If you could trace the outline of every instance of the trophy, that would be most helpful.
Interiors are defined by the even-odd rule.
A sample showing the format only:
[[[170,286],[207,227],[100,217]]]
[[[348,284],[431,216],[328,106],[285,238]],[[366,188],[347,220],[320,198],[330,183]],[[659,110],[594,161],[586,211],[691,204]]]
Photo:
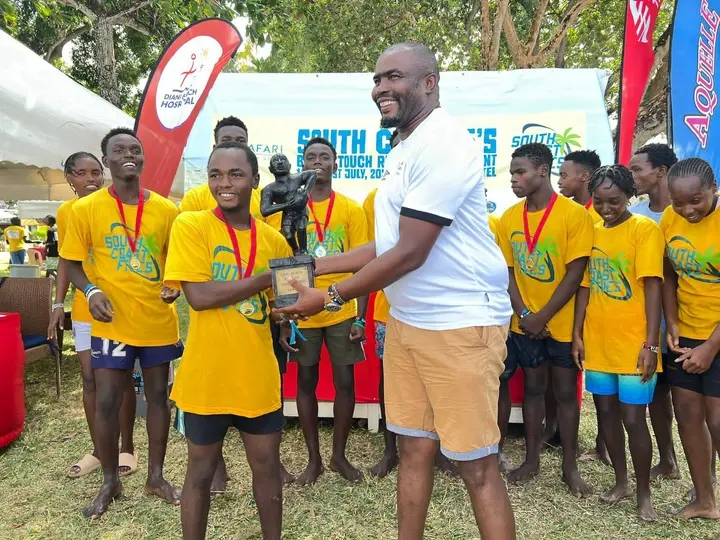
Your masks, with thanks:
[[[306,171],[296,174],[290,174],[291,166],[287,157],[282,154],[276,154],[271,157],[269,169],[276,179],[262,189],[260,209],[262,215],[266,217],[282,211],[282,221],[281,232],[293,251],[293,257],[273,259],[269,260],[275,299],[275,307],[284,307],[294,304],[299,296],[296,290],[288,283],[288,279],[294,279],[308,287],[314,287],[313,258],[307,253],[307,236],[308,214],[307,206],[310,192],[315,184],[317,176],[316,170]]]

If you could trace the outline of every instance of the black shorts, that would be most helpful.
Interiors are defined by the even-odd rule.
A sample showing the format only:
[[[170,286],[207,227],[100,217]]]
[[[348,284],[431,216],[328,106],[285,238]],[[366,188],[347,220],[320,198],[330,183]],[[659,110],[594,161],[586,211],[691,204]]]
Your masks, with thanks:
[[[210,415],[201,415],[184,412],[184,433],[187,439],[197,445],[208,445],[217,443],[223,440],[228,430],[232,426],[244,433],[252,435],[262,435],[281,432],[285,425],[285,419],[282,408],[255,418],[250,418],[228,414]]]
[[[289,353],[281,346],[279,341],[280,335],[280,325],[272,323],[270,325],[274,352],[277,359],[281,375],[286,373],[288,355]]]
[[[550,361],[553,366],[570,369],[577,369],[573,360],[571,352],[572,344],[568,342],[562,342],[549,338],[540,340],[532,339],[520,333],[510,332],[507,341],[507,356],[505,362],[505,369],[501,375],[501,380],[509,380],[518,368],[537,368],[546,361]]]
[[[661,360],[663,368],[663,372],[656,372],[657,377],[656,381],[656,385],[670,384],[667,377],[667,368],[665,367],[668,363],[668,353],[662,353]]]
[[[668,350],[667,358],[664,367],[669,385],[686,389],[708,397],[720,397],[720,355],[715,357],[709,369],[705,373],[699,374],[692,374],[688,373],[683,369],[681,364],[674,362],[680,355]],[[680,337],[679,342],[680,347],[694,348],[704,343],[705,341]]]

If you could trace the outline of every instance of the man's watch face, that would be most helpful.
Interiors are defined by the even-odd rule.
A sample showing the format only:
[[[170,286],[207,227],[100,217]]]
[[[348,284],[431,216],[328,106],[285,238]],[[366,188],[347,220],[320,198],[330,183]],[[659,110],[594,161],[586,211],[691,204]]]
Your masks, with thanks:
[[[330,303],[325,304],[324,309],[329,312],[333,313],[337,312],[341,310],[341,306],[338,305],[334,303],[330,302]]]

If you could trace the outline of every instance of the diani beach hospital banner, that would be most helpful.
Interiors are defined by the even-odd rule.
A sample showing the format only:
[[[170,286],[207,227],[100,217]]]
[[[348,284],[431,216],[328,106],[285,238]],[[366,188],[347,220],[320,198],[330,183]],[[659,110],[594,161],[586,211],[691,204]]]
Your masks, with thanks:
[[[297,170],[302,169],[302,147],[314,136],[326,137],[335,145],[338,153],[338,169],[334,181],[334,189],[362,202],[369,191],[377,187],[384,169],[384,161],[389,150],[390,129],[379,128],[380,114],[369,96],[373,85],[371,73],[354,74],[221,74],[210,93],[190,135],[184,154],[186,190],[205,182],[207,161],[213,145],[213,127],[220,118],[233,115],[243,120],[248,128],[249,143],[260,159],[261,186],[274,180],[268,169],[269,158],[276,153],[284,153]],[[490,200],[496,203],[498,213],[517,201],[509,186],[509,166],[512,152],[519,146],[532,142],[546,143],[554,153],[554,180],[566,153],[580,149],[595,149],[604,163],[612,163],[615,155],[604,100],[607,75],[599,70],[532,69],[503,72],[449,72],[440,74],[441,105],[473,134],[484,157],[484,172]]]

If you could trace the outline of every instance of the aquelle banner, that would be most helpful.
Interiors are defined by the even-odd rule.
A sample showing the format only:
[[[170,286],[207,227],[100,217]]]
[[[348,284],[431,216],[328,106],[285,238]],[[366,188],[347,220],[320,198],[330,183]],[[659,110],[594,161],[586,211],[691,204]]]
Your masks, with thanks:
[[[718,104],[716,67],[718,32],[720,25],[720,0],[677,0],[675,11],[671,46],[669,90],[670,108],[670,141],[678,158],[699,157],[708,161],[716,172],[720,171],[720,125],[715,125],[714,113]]]
[[[258,156],[262,186],[274,179],[268,170],[269,158],[276,153],[284,153],[297,171],[303,167],[302,148],[314,136],[326,137],[335,145],[338,153],[338,168],[333,181],[333,189],[362,202],[369,191],[377,187],[383,172],[391,131],[380,127],[380,115],[370,95],[373,84],[372,73],[328,74],[233,74],[221,73],[192,129],[184,155],[186,190],[206,181],[206,165],[213,143],[213,127],[220,118],[233,114],[247,124],[249,143]],[[440,80],[441,105],[475,137],[484,161],[484,172],[490,197],[499,212],[517,200],[510,189],[509,166],[512,152],[521,145],[532,142],[547,143],[555,157],[553,172],[557,175],[565,155],[574,150],[586,148],[597,150],[604,163],[612,163],[614,158],[612,138],[604,102],[607,75],[600,70],[588,69],[570,70],[532,69],[507,72],[442,72]]]

